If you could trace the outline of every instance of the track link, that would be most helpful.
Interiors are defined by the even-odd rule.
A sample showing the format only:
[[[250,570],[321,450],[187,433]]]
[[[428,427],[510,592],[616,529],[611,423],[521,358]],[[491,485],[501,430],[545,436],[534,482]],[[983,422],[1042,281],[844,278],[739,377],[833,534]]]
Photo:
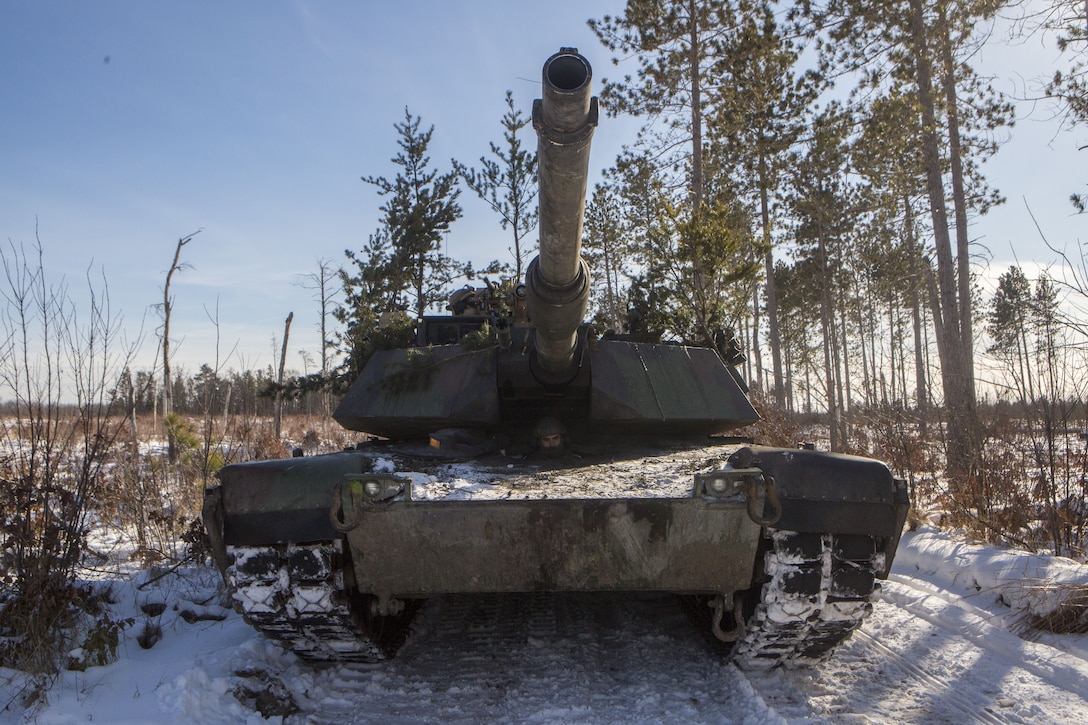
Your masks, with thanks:
[[[878,573],[884,570],[884,553],[877,551],[876,540],[871,536],[824,534],[772,531],[764,562],[765,581],[760,590],[760,597],[733,649],[733,660],[744,669],[768,669],[777,665],[813,665],[825,660],[837,645],[848,638],[872,610],[872,601],[879,592]]]
[[[251,626],[305,659],[314,662],[348,662],[375,663],[390,658],[403,642],[416,607],[412,605],[399,617],[367,617],[360,602],[353,602],[345,588],[343,558],[340,540],[302,545],[291,544],[262,547],[228,547],[229,564],[228,573],[236,609]]]

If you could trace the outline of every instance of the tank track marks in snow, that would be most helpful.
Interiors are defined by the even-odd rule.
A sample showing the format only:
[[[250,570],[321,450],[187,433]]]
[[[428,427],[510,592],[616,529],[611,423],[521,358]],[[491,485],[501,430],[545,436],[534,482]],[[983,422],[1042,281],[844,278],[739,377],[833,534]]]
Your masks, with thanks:
[[[878,573],[884,570],[884,552],[878,552],[876,539],[865,535],[845,535],[773,531],[764,560],[765,580],[755,610],[748,619],[745,630],[733,647],[733,660],[743,669],[768,669],[777,665],[813,665],[825,660],[836,646],[848,638],[872,610],[872,601],[879,592]]]
[[[367,616],[365,600],[353,601],[346,590],[344,579],[344,560],[340,540],[304,545],[291,544],[262,547],[228,547],[229,562],[228,572],[236,608],[251,626],[306,660],[319,663],[347,662],[374,663],[390,658],[403,643],[418,603],[408,602],[403,613],[394,617]]]

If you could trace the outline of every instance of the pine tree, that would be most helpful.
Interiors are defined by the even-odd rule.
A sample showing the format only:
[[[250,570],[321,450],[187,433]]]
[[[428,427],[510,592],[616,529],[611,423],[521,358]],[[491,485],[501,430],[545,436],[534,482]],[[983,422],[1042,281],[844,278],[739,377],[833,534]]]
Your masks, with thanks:
[[[818,116],[804,154],[796,154],[792,165],[794,176],[791,206],[797,221],[796,235],[800,253],[815,265],[823,356],[824,397],[830,419],[830,444],[832,450],[840,450],[846,441],[847,425],[844,417],[848,400],[845,390],[844,356],[845,341],[836,316],[842,286],[844,247],[849,242],[854,216],[851,200],[852,190],[846,185],[848,162],[847,132],[850,118],[838,104],[833,104]]]
[[[782,36],[769,2],[743,2],[738,4],[738,24],[721,43],[723,53],[720,71],[724,79],[715,86],[716,110],[711,122],[714,132],[713,157],[720,164],[729,164],[747,195],[755,197],[762,233],[756,254],[762,257],[769,343],[771,350],[775,400],[780,409],[786,405],[772,245],[774,223],[771,198],[781,193],[789,151],[804,130],[803,118],[823,84],[819,77],[811,72],[798,77],[794,74],[800,52],[795,44]]]
[[[1069,60],[1066,68],[1056,70],[1046,85],[1046,94],[1058,101],[1066,122],[1071,126],[1088,125],[1088,4],[1081,0],[1050,0],[1044,7],[1040,21],[1041,27],[1056,34],[1058,47]],[[1070,201],[1080,213],[1088,212],[1088,198],[1083,194],[1075,193],[1070,195]]]
[[[651,154],[625,150],[617,160],[615,167],[606,172],[606,184],[613,189],[621,214],[620,229],[631,254],[632,265],[638,270],[632,277],[627,293],[625,332],[650,341],[659,340],[670,331],[676,303],[675,293],[665,280],[666,261],[674,254],[671,238],[664,232],[661,221],[671,197]]]
[[[417,316],[422,316],[431,305],[444,298],[452,280],[466,272],[466,266],[442,253],[443,234],[463,213],[458,202],[457,173],[453,171],[441,174],[431,168],[427,151],[435,127],[420,131],[421,118],[413,116],[406,107],[404,121],[393,125],[400,135],[398,141],[401,151],[391,161],[402,169],[393,181],[377,176],[362,177],[364,181],[377,187],[380,195],[390,197],[381,208],[384,215],[380,232],[371,238],[372,243],[388,242],[388,259],[385,269],[392,290],[398,297],[406,291]]]
[[[515,108],[512,91],[506,91],[507,111],[502,118],[504,149],[492,142],[490,146],[494,160],[481,156],[479,169],[472,169],[455,160],[452,165],[468,187],[487,203],[499,215],[502,228],[512,230],[514,248],[510,250],[515,260],[515,285],[521,283],[525,259],[531,252],[526,243],[526,238],[537,227],[537,211],[534,204],[537,193],[537,164],[535,152],[523,148],[518,135],[532,120],[522,116],[520,110]]]
[[[655,138],[647,127],[642,135],[642,142],[662,160],[662,168],[676,167],[685,170],[684,185],[693,214],[698,215],[705,196],[704,157],[704,118],[712,109],[713,98],[705,89],[718,83],[723,30],[734,24],[732,3],[720,0],[629,0],[623,16],[589,20],[589,26],[605,46],[614,54],[613,63],[619,65],[621,59],[634,58],[639,65],[635,75],[625,75],[622,81],[605,81],[601,94],[603,104],[611,115],[628,114],[649,119],[648,126],[664,119],[666,130]]]
[[[993,342],[987,350],[1010,367],[1011,376],[1022,403],[1033,401],[1035,397],[1035,387],[1033,378],[1029,339],[1031,323],[1032,300],[1030,283],[1019,266],[1011,266],[1008,271],[1000,275],[987,317],[986,328]]]
[[[676,252],[666,258],[667,281],[680,305],[671,314],[671,327],[682,341],[709,346],[728,320],[735,320],[740,314],[737,303],[743,304],[744,296],[736,291],[748,289],[758,272],[758,263],[750,259],[749,251],[753,244],[750,220],[743,206],[735,199],[717,196],[706,202],[701,213],[696,215],[687,210],[667,206],[661,229],[672,241]]]
[[[338,347],[346,356],[344,368],[331,383],[335,389],[341,389],[358,375],[369,356],[369,343],[377,333],[379,320],[391,313],[406,306],[402,301],[400,283],[394,280],[398,273],[393,267],[388,239],[383,230],[379,230],[370,236],[360,256],[351,250],[345,250],[345,255],[354,268],[353,273],[342,268],[339,273],[345,299],[334,309],[333,316],[345,327],[337,336]]]
[[[453,171],[441,174],[431,168],[427,151],[434,129],[420,130],[421,118],[413,117],[406,107],[404,122],[393,124],[400,136],[398,143],[401,150],[391,161],[401,169],[394,180],[372,176],[362,178],[389,198],[380,208],[383,213],[381,226],[372,234],[360,254],[345,249],[350,267],[339,271],[344,293],[344,301],[334,312],[334,317],[346,327],[339,337],[340,348],[347,355],[334,387],[341,387],[355,378],[376,348],[405,346],[411,339],[412,325],[404,310],[413,309],[416,316],[422,316],[430,306],[444,299],[453,279],[462,274],[471,274],[471,266],[457,262],[442,253],[444,234],[463,212],[457,201],[460,190],[456,186],[457,174]]]
[[[804,16],[815,21],[815,32],[827,32],[820,42],[824,61],[838,70],[861,70],[867,88],[873,89],[901,83],[915,99],[920,131],[920,143],[936,260],[936,274],[932,289],[931,308],[941,362],[941,374],[949,420],[949,466],[965,486],[978,469],[982,445],[974,381],[971,283],[966,232],[968,210],[983,211],[996,199],[989,193],[967,195],[967,179],[975,164],[995,148],[983,133],[971,138],[969,122],[991,131],[1007,122],[1008,105],[974,74],[959,53],[974,40],[974,27],[992,16],[1002,4],[996,0],[973,0],[953,4],[950,0],[910,0],[906,3],[887,3],[876,0],[829,0],[800,6]],[[956,246],[953,250],[950,208],[957,228]],[[952,170],[951,194],[946,186],[945,170]],[[967,112],[974,107],[978,109],[973,117]]]
[[[586,208],[583,235],[583,257],[590,269],[592,283],[596,289],[591,298],[593,306],[596,310],[596,318],[607,329],[624,332],[625,327],[622,278],[626,278],[628,271],[628,259],[632,251],[625,237],[620,207],[614,189],[606,184],[597,184]]]
[[[890,89],[886,94],[877,96],[855,111],[861,120],[861,131],[852,146],[851,155],[853,170],[861,177],[860,198],[866,232],[858,236],[866,250],[862,256],[881,279],[881,294],[888,300],[899,294],[909,309],[913,331],[914,395],[916,410],[924,417],[928,406],[927,367],[923,330],[924,318],[925,277],[931,266],[918,241],[916,210],[926,198],[925,179],[920,151],[920,126],[913,97],[899,89]],[[874,354],[871,371],[873,382],[877,380],[876,359]],[[874,333],[868,337],[875,350],[876,338]],[[906,398],[906,383],[901,387]],[[895,266],[884,267],[885,261]],[[877,315],[874,308],[870,320]]]
[[[786,377],[786,389],[789,409],[811,414],[814,410],[811,398],[811,385],[799,383],[810,380],[813,374],[818,374],[820,366],[818,361],[822,347],[822,341],[813,318],[813,310],[819,309],[822,285],[818,282],[822,279],[815,257],[804,257],[791,265],[782,260],[775,263],[776,288],[782,291],[780,302],[780,329],[782,336],[783,354]]]

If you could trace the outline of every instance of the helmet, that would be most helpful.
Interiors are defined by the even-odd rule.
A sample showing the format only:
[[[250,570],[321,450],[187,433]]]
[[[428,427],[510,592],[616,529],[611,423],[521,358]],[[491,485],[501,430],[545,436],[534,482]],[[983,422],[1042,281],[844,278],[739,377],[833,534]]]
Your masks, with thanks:
[[[562,452],[567,442],[567,432],[565,426],[555,417],[547,416],[538,421],[533,431],[532,444],[535,449],[558,453]]]

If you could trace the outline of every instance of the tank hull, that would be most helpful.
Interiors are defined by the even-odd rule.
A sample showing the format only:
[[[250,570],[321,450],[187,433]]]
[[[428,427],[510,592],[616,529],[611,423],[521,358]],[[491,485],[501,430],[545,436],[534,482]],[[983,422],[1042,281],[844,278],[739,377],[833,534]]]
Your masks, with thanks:
[[[710,501],[695,497],[680,499],[402,502],[361,514],[358,526],[347,534],[357,587],[385,601],[395,598],[424,598],[435,594],[549,591],[669,591],[691,593],[728,592],[749,587],[759,538],[759,527],[747,517],[745,501]]]
[[[364,621],[396,621],[423,599],[440,594],[551,591],[654,591],[696,596],[718,608],[713,630],[726,639],[744,634],[743,649],[750,663],[814,660],[827,655],[830,645],[811,656],[812,643],[843,640],[865,618],[879,578],[887,576],[908,508],[905,487],[876,460],[811,451],[732,445],[629,450],[625,455],[599,453],[562,461],[514,459],[498,454],[471,461],[420,458],[418,449],[375,444],[360,450],[322,456],[230,465],[220,472],[221,485],[208,490],[203,517],[241,612],[259,629],[277,637],[292,632],[288,645],[312,659],[350,659],[364,651],[369,662],[394,655],[396,646],[376,644]],[[824,624],[830,631],[819,638],[790,631],[794,655],[779,652],[783,632],[764,638],[760,627],[781,627],[779,608],[789,596],[799,600],[789,611],[809,606],[815,627],[828,601],[836,601]],[[312,551],[323,552],[325,578],[315,584]],[[307,629],[339,633],[323,643]],[[315,614],[314,603],[341,602]]]

